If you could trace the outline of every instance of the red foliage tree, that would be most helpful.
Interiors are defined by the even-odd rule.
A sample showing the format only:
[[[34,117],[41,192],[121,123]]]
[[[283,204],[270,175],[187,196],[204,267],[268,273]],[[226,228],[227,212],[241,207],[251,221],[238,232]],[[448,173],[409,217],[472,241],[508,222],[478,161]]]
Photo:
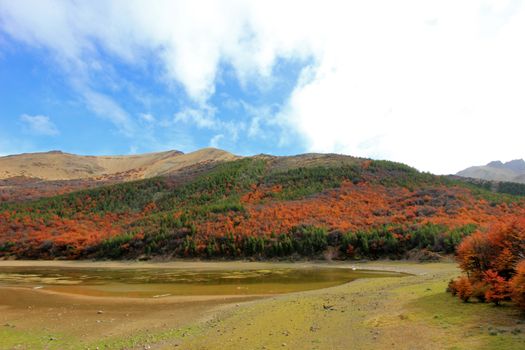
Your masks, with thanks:
[[[484,272],[484,281],[488,284],[489,288],[485,291],[485,297],[486,301],[494,303],[495,305],[499,305],[503,301],[510,299],[510,290],[508,282],[496,272],[492,270],[487,270],[489,271]]]
[[[510,282],[511,292],[511,296],[514,303],[523,310],[525,310],[525,260],[522,260],[517,266],[515,275]]]
[[[521,217],[515,217],[506,224],[495,224],[486,233],[478,232],[464,239],[457,249],[457,257],[459,265],[470,276],[473,287],[473,296],[482,301],[487,301],[498,305],[503,301],[512,299],[520,308],[525,308],[525,220]],[[453,286],[458,289],[457,282]]]
[[[485,233],[477,232],[472,235],[464,239],[457,248],[457,259],[461,269],[476,278],[480,278],[484,271],[488,270],[491,266],[496,253],[494,246],[491,246]]]

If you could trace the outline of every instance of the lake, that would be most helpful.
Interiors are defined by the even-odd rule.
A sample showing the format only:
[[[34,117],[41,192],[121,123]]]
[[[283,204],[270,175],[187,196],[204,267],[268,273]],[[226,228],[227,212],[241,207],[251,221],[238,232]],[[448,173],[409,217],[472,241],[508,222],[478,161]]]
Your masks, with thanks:
[[[347,268],[312,267],[227,270],[217,270],[169,268],[86,268],[22,266],[24,267],[0,267],[0,286],[11,286],[96,297],[159,298],[174,296],[235,295],[266,295],[287,293],[331,287],[352,281],[359,278],[373,278],[403,276],[399,273],[378,271],[354,270]]]

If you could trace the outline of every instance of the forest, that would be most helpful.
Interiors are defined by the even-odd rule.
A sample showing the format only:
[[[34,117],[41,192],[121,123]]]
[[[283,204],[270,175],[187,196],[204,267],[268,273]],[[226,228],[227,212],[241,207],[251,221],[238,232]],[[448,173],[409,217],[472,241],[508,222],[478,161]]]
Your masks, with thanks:
[[[331,155],[308,159],[261,156],[220,163],[197,176],[181,180],[169,176],[112,185],[34,200],[0,204],[0,257],[35,259],[66,258],[130,259],[154,257],[247,258],[259,259],[276,258],[376,259],[381,258],[403,259],[419,251],[430,260],[441,254],[453,254],[464,238],[483,234],[494,226],[511,221],[525,213],[525,202],[520,195],[496,193],[480,185],[420,172],[403,164]]]

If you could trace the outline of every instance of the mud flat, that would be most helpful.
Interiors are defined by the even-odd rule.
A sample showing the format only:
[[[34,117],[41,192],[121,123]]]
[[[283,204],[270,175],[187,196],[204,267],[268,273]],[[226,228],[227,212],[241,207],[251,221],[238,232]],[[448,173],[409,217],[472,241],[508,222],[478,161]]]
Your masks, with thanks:
[[[197,274],[211,271],[222,276],[230,272],[242,286],[242,276],[253,278],[254,271],[264,275],[271,271],[330,268],[349,272],[356,270],[401,272],[411,274],[403,277],[375,272],[379,278],[358,278],[348,283],[338,280],[316,289],[286,293],[226,293],[229,287],[217,294],[197,295],[164,293],[159,295],[126,296],[110,293],[94,296],[84,292],[70,293],[50,284],[40,285],[38,279],[30,284],[4,283],[0,290],[0,347],[27,349],[105,349],[284,349],[508,349],[525,349],[525,321],[515,308],[505,306],[498,308],[486,304],[462,303],[444,292],[448,280],[459,273],[454,263],[437,263],[425,264],[384,261],[363,264],[345,263],[292,263],[208,262],[132,263],[126,262],[41,262],[1,261],[0,270],[19,269],[112,269],[126,271],[130,269],[189,271]],[[226,278],[228,287],[232,279]]]
[[[151,263],[141,262],[42,261],[0,261],[0,348],[84,348],[88,347],[131,348],[147,343],[157,343],[190,336],[196,325],[200,327],[217,314],[232,308],[237,309],[246,302],[283,294],[325,288],[346,283],[356,279],[401,276],[397,273],[376,271],[352,270],[350,265],[330,265],[319,263],[187,262]]]

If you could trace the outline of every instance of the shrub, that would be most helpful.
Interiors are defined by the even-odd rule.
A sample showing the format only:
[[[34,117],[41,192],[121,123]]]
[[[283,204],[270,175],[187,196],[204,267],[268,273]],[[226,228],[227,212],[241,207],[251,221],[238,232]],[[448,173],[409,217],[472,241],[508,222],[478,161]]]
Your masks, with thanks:
[[[450,293],[454,296],[458,295],[457,294],[457,289],[456,280],[452,279],[451,279],[448,284],[446,291]]]
[[[525,265],[523,261],[525,249],[525,221],[521,216],[507,223],[495,225],[486,232],[477,232],[463,240],[457,250],[457,259],[461,269],[467,273],[473,284],[473,296],[479,300],[493,303],[498,306],[502,301],[513,300],[519,308],[525,309]]]
[[[459,277],[455,284],[455,286],[457,290],[457,294],[459,298],[465,302],[468,302],[473,293],[473,288],[471,283],[467,276],[462,276],[460,277]]]
[[[472,284],[473,290],[472,297],[476,298],[479,302],[483,302],[482,303],[486,301],[486,293],[489,288],[488,284],[486,282],[482,281],[476,281]]]
[[[518,264],[516,270],[516,274],[512,279],[510,283],[511,292],[511,296],[513,301],[517,306],[523,310],[525,310],[525,260],[521,260]]]

